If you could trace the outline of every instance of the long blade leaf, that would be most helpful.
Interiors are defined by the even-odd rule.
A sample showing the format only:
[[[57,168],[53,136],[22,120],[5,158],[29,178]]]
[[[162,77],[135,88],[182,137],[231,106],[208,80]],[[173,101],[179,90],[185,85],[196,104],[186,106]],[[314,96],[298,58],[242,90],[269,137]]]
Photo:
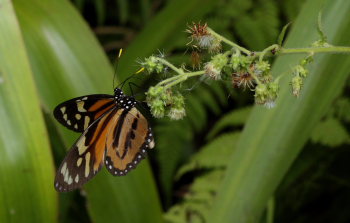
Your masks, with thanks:
[[[42,114],[40,109],[38,96],[36,91],[32,74],[21,31],[11,1],[0,0],[0,78],[0,159],[0,222],[57,222],[57,195],[53,189],[52,180],[54,172],[54,168],[47,135]]]

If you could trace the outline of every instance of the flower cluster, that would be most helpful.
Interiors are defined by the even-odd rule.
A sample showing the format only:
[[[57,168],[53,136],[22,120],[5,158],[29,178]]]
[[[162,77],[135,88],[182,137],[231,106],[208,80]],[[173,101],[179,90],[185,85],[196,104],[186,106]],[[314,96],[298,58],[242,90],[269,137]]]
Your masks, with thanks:
[[[269,108],[274,107],[278,94],[279,87],[278,85],[278,81],[274,81],[270,71],[270,63],[264,60],[260,60],[256,57],[243,55],[239,52],[234,53],[230,52],[228,53],[220,53],[213,56],[209,62],[205,66],[205,74],[209,77],[215,80],[219,80],[224,72],[228,72],[231,77],[233,86],[237,88],[241,88],[245,89],[247,88],[251,89],[255,91],[255,100],[257,104],[262,104]]]
[[[170,89],[166,89],[161,86],[150,87],[146,94],[147,96],[146,100],[148,105],[151,109],[152,115],[156,118],[162,118],[166,115],[173,120],[177,120],[181,119],[186,115],[184,98],[179,92],[173,93]]]
[[[159,118],[166,116],[174,120],[182,119],[186,115],[184,98],[178,91],[174,91],[173,87],[180,84],[190,78],[203,75],[213,80],[230,81],[235,88],[249,89],[254,92],[255,103],[270,108],[274,107],[279,94],[279,79],[284,75],[280,74],[276,79],[272,76],[270,68],[271,64],[266,58],[267,55],[271,55],[287,53],[309,53],[309,55],[300,61],[297,65],[292,68],[292,74],[291,83],[293,95],[298,97],[302,88],[304,80],[308,75],[307,65],[313,61],[313,53],[320,52],[320,48],[325,47],[330,47],[324,34],[319,26],[319,32],[321,36],[320,40],[315,42],[310,48],[302,48],[292,50],[282,47],[282,43],[285,27],[279,39],[278,44],[274,44],[259,52],[253,52],[227,39],[209,28],[207,24],[194,23],[186,30],[190,35],[190,43],[193,50],[191,56],[193,70],[201,68],[201,54],[205,49],[209,52],[211,57],[204,65],[204,69],[191,72],[184,65],[177,67],[165,59],[163,54],[159,56],[150,56],[140,63],[145,70],[149,73],[164,73],[168,69],[177,74],[167,78],[148,90],[146,99],[149,106],[154,117]],[[228,45],[232,48],[224,52],[220,51],[222,42]],[[310,49],[316,47],[318,51]]]
[[[301,94],[300,93],[303,83],[303,80],[307,77],[308,73],[309,73],[306,67],[307,65],[313,61],[313,55],[310,55],[300,61],[300,63],[293,68],[293,77],[290,84],[291,84],[292,88],[292,94],[297,97]]]

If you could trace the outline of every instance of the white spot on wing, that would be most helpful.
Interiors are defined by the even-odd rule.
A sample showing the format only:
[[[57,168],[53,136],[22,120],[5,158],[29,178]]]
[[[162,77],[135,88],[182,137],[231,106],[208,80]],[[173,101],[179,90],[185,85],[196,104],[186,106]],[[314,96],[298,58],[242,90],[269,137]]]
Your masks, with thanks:
[[[77,167],[80,167],[81,164],[83,159],[80,157],[79,157],[77,161]]]
[[[67,167],[67,163],[65,162],[62,167],[61,170],[61,174],[63,174],[64,175]]]
[[[79,140],[79,142],[77,144],[79,155],[81,155],[87,150],[88,146],[85,146],[85,143],[86,137],[84,134]]]
[[[81,119],[81,115],[80,114],[76,114],[75,117],[78,121],[79,120]]]
[[[154,148],[155,144],[153,140],[149,143],[149,148],[152,148],[150,149]]]
[[[66,182],[67,184],[69,177],[69,172],[68,168],[67,168],[64,175],[64,182]]]
[[[67,123],[70,127],[71,124],[71,121],[69,120],[68,119]]]
[[[84,103],[86,102],[82,101],[78,101],[77,104],[77,110],[80,112],[87,112],[87,111],[84,107]]]
[[[85,177],[88,177],[89,176],[90,166],[89,168],[90,160],[90,152],[88,152],[87,154],[86,152],[85,158],[86,162],[85,163]]]
[[[73,180],[71,176],[70,175],[67,183],[70,184],[68,185],[72,184]]]
[[[67,114],[64,114],[63,117],[64,120],[67,121]]]
[[[76,123],[74,126],[75,129],[78,129],[78,125]]]
[[[79,181],[79,175],[77,174],[75,178],[75,183],[78,183]]]
[[[64,113],[65,115],[66,108],[65,106],[61,108],[60,109],[63,115]]]
[[[80,100],[87,100],[88,98],[89,97],[84,97]]]
[[[89,116],[85,116],[84,123],[84,129],[87,129],[89,125],[90,119],[90,117]]]

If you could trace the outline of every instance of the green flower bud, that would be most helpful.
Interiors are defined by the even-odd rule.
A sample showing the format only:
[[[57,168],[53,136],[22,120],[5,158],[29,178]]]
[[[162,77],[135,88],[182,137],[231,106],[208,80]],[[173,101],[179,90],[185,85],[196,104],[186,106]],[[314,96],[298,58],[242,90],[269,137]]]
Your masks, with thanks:
[[[149,104],[149,105],[151,109],[151,114],[156,118],[160,118],[164,117],[165,113],[165,106],[163,101],[159,99],[156,99],[152,101]]]
[[[278,96],[279,88],[278,80],[273,82],[268,84],[267,87],[268,91],[267,95],[267,99],[264,104],[267,108],[271,108],[275,107],[275,102]]]
[[[237,71],[240,65],[240,56],[238,55],[232,55],[230,63],[233,70],[236,71]]]
[[[236,71],[241,70],[239,69],[243,69],[247,71],[248,71],[249,68],[253,61],[253,59],[252,58],[248,56],[238,55],[232,55],[230,62],[231,67]]]
[[[224,66],[228,63],[228,59],[226,55],[222,54],[218,54],[214,56],[213,56],[211,60],[211,62],[216,69],[221,70],[222,70]]]
[[[298,66],[295,66],[294,70],[295,76],[299,76],[303,78],[305,78],[308,74],[308,70],[304,67],[300,65],[296,65]]]
[[[147,93],[146,92],[147,97],[153,97],[151,98],[158,97],[162,96],[165,92],[164,87],[158,86],[153,86],[155,87],[150,87]]]
[[[266,61],[258,61],[255,65],[255,73],[258,75],[268,74],[270,69],[270,64]]]
[[[241,56],[240,62],[240,66],[245,69],[248,70],[253,61],[252,57],[248,56]]]
[[[180,109],[171,107],[168,113],[168,117],[173,120],[181,120],[182,118],[186,116],[186,112],[184,108],[182,108]]]
[[[141,63],[141,64],[145,69],[148,73],[152,73],[154,72],[159,73],[163,72],[164,68],[164,65],[158,61],[156,57],[155,56],[151,56],[147,58],[146,58],[144,62]]]
[[[270,83],[273,79],[273,77],[269,71],[267,74],[263,75],[258,77],[261,82],[266,83]]]
[[[255,89],[255,102],[258,104],[264,104],[266,101],[268,97],[268,93],[269,94],[267,86],[264,84],[258,84]]]
[[[173,120],[179,120],[183,118],[186,115],[184,98],[180,93],[176,93],[178,94],[173,95],[171,99],[172,99],[171,107],[167,115],[168,115],[169,118]]]
[[[228,62],[228,59],[226,55],[222,54],[218,54],[214,56],[213,56],[210,62],[205,65],[205,70],[207,75],[213,79],[216,80],[221,79],[221,75],[220,77],[221,72],[224,67]]]
[[[299,76],[294,76],[292,79],[291,83],[292,87],[292,92],[294,96],[298,97],[300,94],[301,89],[303,84],[303,79]]]
[[[175,94],[177,95],[173,95],[172,100],[172,107],[177,108],[184,108],[185,103],[184,98],[180,93]]]

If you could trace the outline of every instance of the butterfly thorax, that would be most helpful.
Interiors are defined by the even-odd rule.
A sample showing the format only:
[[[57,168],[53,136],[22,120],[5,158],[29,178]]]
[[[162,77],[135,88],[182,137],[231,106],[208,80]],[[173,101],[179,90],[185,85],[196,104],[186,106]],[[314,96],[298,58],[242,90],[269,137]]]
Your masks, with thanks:
[[[114,92],[114,96],[115,102],[118,106],[119,107],[124,108],[126,110],[130,110],[136,105],[136,101],[134,97],[125,95],[121,89],[119,88],[115,88]]]

